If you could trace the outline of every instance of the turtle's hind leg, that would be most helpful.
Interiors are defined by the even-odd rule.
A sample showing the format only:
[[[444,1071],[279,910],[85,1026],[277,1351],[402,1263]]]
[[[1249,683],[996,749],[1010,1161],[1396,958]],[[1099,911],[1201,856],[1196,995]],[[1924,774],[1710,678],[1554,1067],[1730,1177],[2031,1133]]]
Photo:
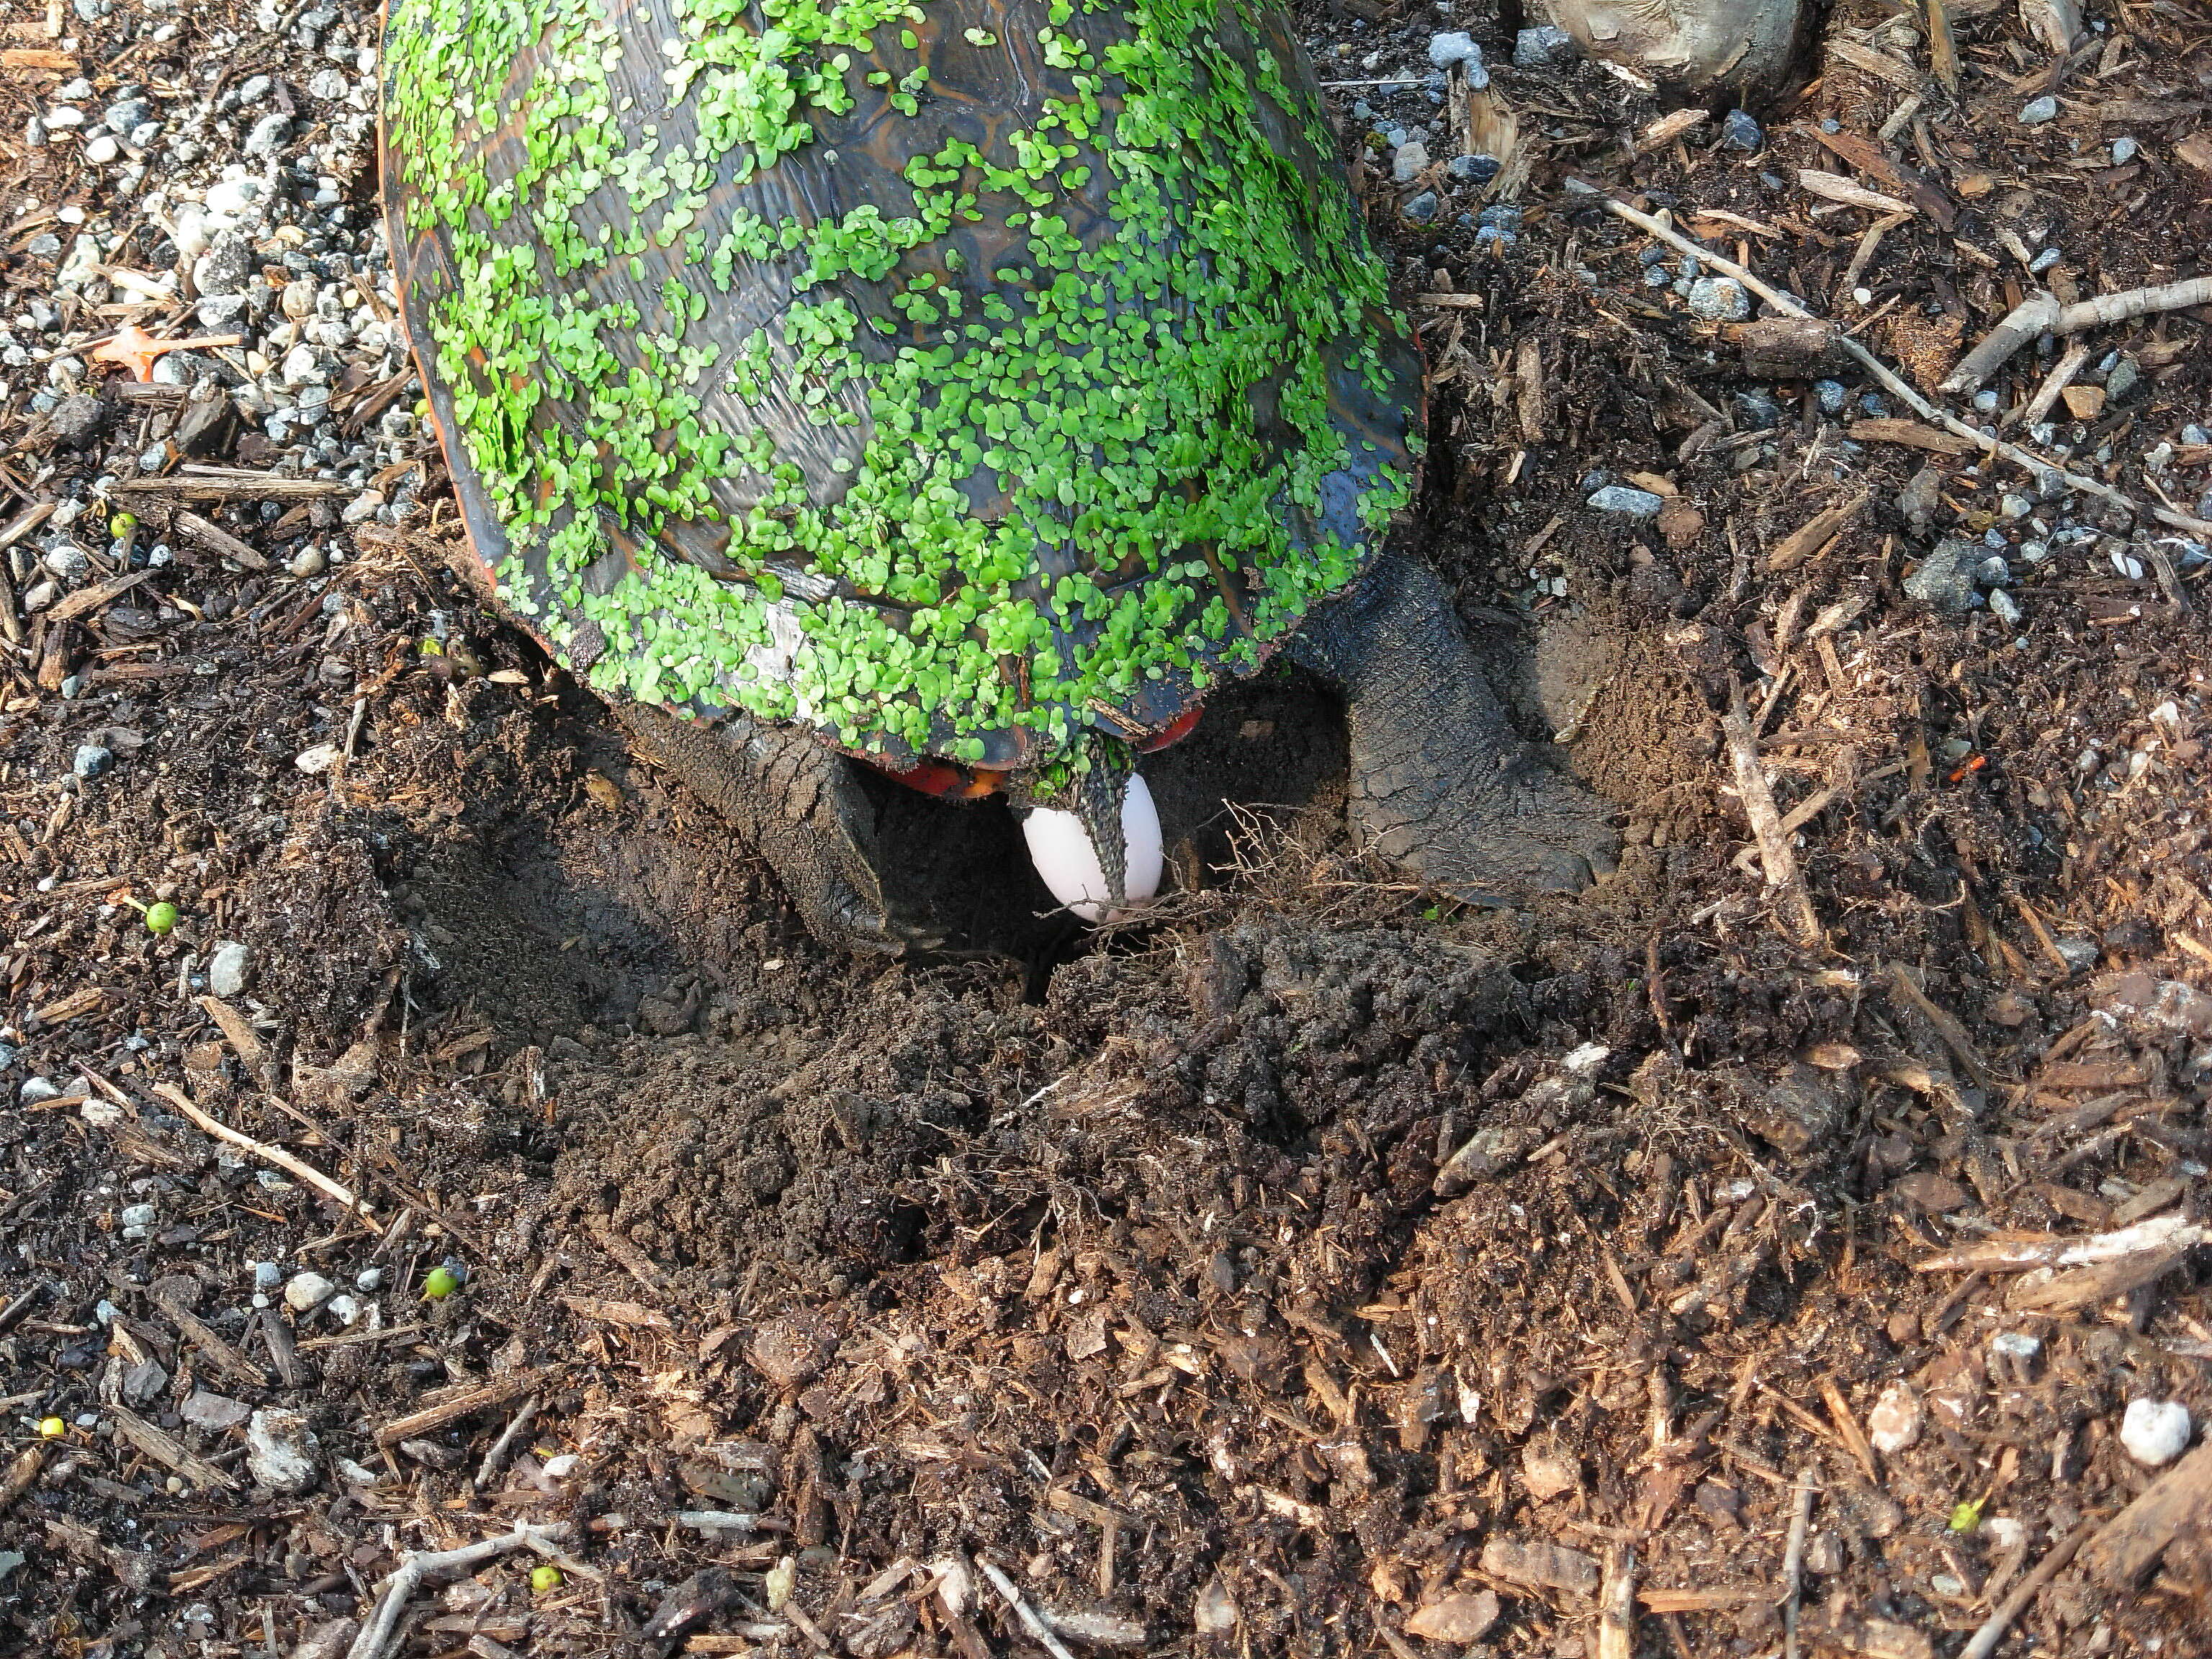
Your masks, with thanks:
[[[657,708],[624,702],[615,705],[616,716],[641,749],[697,794],[769,861],[813,934],[827,945],[885,956],[938,948],[942,939],[902,916],[887,897],[876,813],[865,792],[855,763],[830,750],[811,734],[733,715],[710,724],[674,716]]]
[[[1574,891],[1612,869],[1618,842],[1606,803],[1547,766],[1516,733],[1478,664],[1442,582],[1425,563],[1405,553],[1385,553],[1358,586],[1313,615],[1285,648],[1291,659],[1334,684],[1347,700],[1352,820],[1382,854],[1419,879],[1478,903],[1539,891]]]

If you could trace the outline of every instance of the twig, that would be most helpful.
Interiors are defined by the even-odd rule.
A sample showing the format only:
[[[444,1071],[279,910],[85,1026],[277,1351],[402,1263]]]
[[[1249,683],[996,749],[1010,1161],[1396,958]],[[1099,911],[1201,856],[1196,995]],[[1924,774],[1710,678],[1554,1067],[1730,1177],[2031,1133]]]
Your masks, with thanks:
[[[482,1460],[472,1482],[473,1488],[480,1492],[484,1490],[503,1461],[509,1448],[517,1437],[533,1420],[539,1408],[539,1400],[533,1395],[512,1419]]]
[[[347,1659],[380,1659],[409,1600],[430,1575],[470,1567],[532,1546],[535,1540],[551,1540],[567,1537],[570,1528],[565,1522],[541,1526],[524,1523],[509,1534],[449,1551],[408,1554],[384,1584],[370,1618],[347,1651]]]
[[[1633,1659],[1636,1600],[1635,1583],[1635,1557],[1632,1550],[1624,1546],[1614,1546],[1607,1551],[1604,1581],[1601,1590],[1597,1659]]]
[[[2032,426],[2041,421],[2086,363],[2091,352],[2087,342],[2073,342],[2053,367],[2019,416],[2019,423]]]
[[[977,1565],[995,1589],[1015,1613],[1021,1622],[1054,1659],[1074,1659],[1073,1655],[1042,1619],[1028,1605],[1007,1576],[986,1557],[977,1556]]]
[[[373,1218],[365,1204],[349,1188],[282,1149],[228,1127],[198,1108],[183,1091],[171,1084],[153,1085],[151,1091],[170,1103],[204,1132],[290,1173],[357,1218],[373,1233],[380,1235],[383,1229]]]
[[[544,1374],[538,1371],[520,1372],[469,1390],[456,1397],[393,1420],[376,1433],[377,1444],[387,1449],[405,1439],[418,1437],[468,1416],[532,1392],[543,1384]]]
[[[1808,1466],[1801,1472],[1796,1487],[1783,1569],[1786,1590],[1784,1617],[1786,1659],[1797,1659],[1800,1651],[1799,1626],[1804,1547],[1816,1490],[1814,1469]]]
[[[2166,508],[2149,507],[2099,480],[2066,470],[2052,461],[2003,440],[1995,439],[1934,404],[1850,335],[1839,333],[1836,342],[1888,392],[1926,419],[1936,422],[1995,457],[2006,459],[2032,473],[2054,477],[2075,491],[2088,494],[2197,537],[2212,536],[2212,522]],[[1813,315],[1798,301],[1763,281],[1749,270],[1579,179],[1569,179],[1568,189],[1589,194],[1607,211],[1741,283],[1782,314],[1808,319]],[[2212,303],[2212,290],[2193,301],[2177,303]],[[2127,296],[2104,296],[2110,301]]]
[[[1964,356],[1938,388],[1948,393],[1971,393],[2030,341],[2045,333],[2066,335],[2160,312],[2212,303],[2212,277],[2197,278],[2130,289],[2065,306],[2047,292],[2033,295],[2014,308],[1979,343]]]
[[[2051,1550],[2021,1583],[1999,1605],[1958,1656],[1958,1659],[1985,1659],[1993,1652],[2014,1620],[2026,1609],[2038,1594],[2069,1562],[2082,1545],[2098,1530],[2100,1523],[2094,1520],[2083,1522]]]
[[[1731,685],[1731,706],[1721,720],[1729,750],[1739,797],[1755,836],[1768,884],[1786,894],[1790,902],[1788,918],[1796,943],[1808,946],[1818,942],[1821,929],[1781,826],[1780,815],[1759,763],[1756,740],[1744,705],[1741,685]]]
[[[2086,1237],[2022,1241],[1992,1241],[1965,1247],[1915,1263],[1914,1271],[1921,1273],[1970,1270],[1982,1273],[2021,1271],[2040,1267],[2076,1267],[2117,1260],[2138,1254],[2192,1247],[2212,1237],[2212,1231],[2179,1214],[2168,1214],[2123,1229]]]

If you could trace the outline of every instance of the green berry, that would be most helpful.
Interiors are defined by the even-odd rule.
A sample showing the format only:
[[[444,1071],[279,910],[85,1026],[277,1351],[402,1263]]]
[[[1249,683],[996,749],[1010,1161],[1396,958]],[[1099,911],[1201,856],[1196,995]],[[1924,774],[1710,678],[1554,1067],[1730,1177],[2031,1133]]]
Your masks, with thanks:
[[[1984,1499],[1961,1500],[1954,1506],[1948,1516],[1948,1524],[1951,1530],[1962,1534],[1973,1532],[1978,1527]]]
[[[144,913],[144,921],[148,930],[157,936],[166,936],[174,928],[179,919],[179,912],[173,903],[163,900],[148,907]]]
[[[557,1568],[550,1564],[541,1564],[532,1570],[530,1582],[532,1591],[538,1594],[548,1593],[560,1587],[563,1581],[562,1575]]]
[[[450,1269],[441,1266],[432,1270],[425,1278],[422,1284],[422,1295],[425,1299],[442,1300],[459,1288],[460,1281]]]
[[[112,516],[109,526],[112,538],[120,539],[127,536],[137,527],[139,521],[136,515],[127,512],[119,512]]]

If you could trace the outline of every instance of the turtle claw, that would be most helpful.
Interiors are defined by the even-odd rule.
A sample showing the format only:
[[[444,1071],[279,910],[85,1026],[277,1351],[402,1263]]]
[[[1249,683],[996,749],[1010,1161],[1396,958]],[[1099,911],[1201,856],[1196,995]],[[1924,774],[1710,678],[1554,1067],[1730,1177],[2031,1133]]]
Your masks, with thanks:
[[[903,915],[887,897],[874,810],[864,792],[855,763],[828,749],[811,734],[734,717],[710,725],[640,705],[617,706],[617,719],[646,750],[714,810],[767,860],[814,937],[827,945],[866,955],[891,956],[938,951],[945,943],[939,932]]]
[[[1517,736],[1480,669],[1440,580],[1424,564],[1395,552],[1382,556],[1358,587],[1313,617],[1289,647],[1294,658],[1337,685],[1347,698],[1352,823],[1381,854],[1418,879],[1472,903],[1503,903],[1538,892],[1577,892],[1613,869],[1618,842],[1607,804],[1549,767]]]

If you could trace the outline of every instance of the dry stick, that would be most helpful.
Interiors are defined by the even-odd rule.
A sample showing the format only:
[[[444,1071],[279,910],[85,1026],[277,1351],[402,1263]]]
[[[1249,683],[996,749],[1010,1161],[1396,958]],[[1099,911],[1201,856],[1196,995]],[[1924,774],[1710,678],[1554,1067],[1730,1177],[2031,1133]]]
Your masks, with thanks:
[[[2028,471],[2057,477],[2072,489],[2094,495],[2197,537],[2212,536],[2212,522],[2169,509],[2148,507],[2099,480],[2067,471],[2053,462],[2007,441],[1991,438],[1927,399],[1851,336],[1838,331],[1835,343],[1887,389],[1923,416]],[[1782,314],[1810,319],[1813,313],[1743,266],[1578,179],[1570,179],[1569,188],[1590,194],[1607,211],[1741,283]],[[2212,288],[2197,299],[2176,303],[2212,303]],[[2109,295],[2105,300],[2128,299],[2130,295]]]
[[[383,1230],[353,1191],[280,1148],[258,1140],[225,1126],[195,1105],[183,1091],[170,1084],[154,1085],[151,1091],[170,1103],[204,1132],[292,1174],[359,1218],[371,1232],[380,1235]]]
[[[2068,1565],[2085,1541],[2097,1531],[2100,1523],[2094,1520],[2084,1522],[2053,1547],[1996,1608],[1958,1656],[1958,1659],[1988,1659],[2013,1623],[2056,1575]]]
[[[2033,295],[2016,307],[1954,368],[1939,388],[1948,393],[1972,392],[2024,345],[2044,332],[2064,335],[2160,312],[2212,303],[2212,277],[2197,278],[2130,289],[2065,306],[2047,292]]]
[[[1030,1607],[1006,1574],[986,1557],[977,1556],[977,1565],[1024,1626],[1054,1659],[1074,1659],[1071,1653],[1042,1618]]]
[[[481,1493],[487,1487],[514,1440],[533,1420],[539,1408],[539,1400],[532,1395],[513,1418],[482,1460],[472,1482],[473,1489]]]
[[[2020,423],[2031,426],[2041,421],[2087,362],[2091,349],[2086,342],[2077,341],[2069,345],[2045,378],[2019,417]]]
[[[1798,871],[1770,787],[1759,763],[1756,741],[1743,702],[1741,686],[1731,686],[1731,706],[1721,720],[1729,750],[1739,796],[1756,839],[1767,882],[1788,896],[1790,928],[1801,946],[1816,944],[1820,937],[1820,926]]]
[[[1800,1650],[1799,1630],[1803,1554],[1816,1486],[1814,1469],[1808,1466],[1800,1472],[1783,1567],[1786,1589],[1784,1613],[1786,1659],[1798,1659]]]
[[[1607,1550],[1601,1599],[1597,1650],[1598,1659],[1633,1659],[1635,1608],[1635,1556],[1632,1549],[1617,1544]]]
[[[384,1586],[371,1617],[347,1651],[347,1659],[380,1659],[409,1600],[430,1574],[469,1567],[532,1546],[534,1539],[563,1539],[570,1530],[565,1522],[538,1527],[526,1522],[509,1534],[447,1552],[408,1554]]]

